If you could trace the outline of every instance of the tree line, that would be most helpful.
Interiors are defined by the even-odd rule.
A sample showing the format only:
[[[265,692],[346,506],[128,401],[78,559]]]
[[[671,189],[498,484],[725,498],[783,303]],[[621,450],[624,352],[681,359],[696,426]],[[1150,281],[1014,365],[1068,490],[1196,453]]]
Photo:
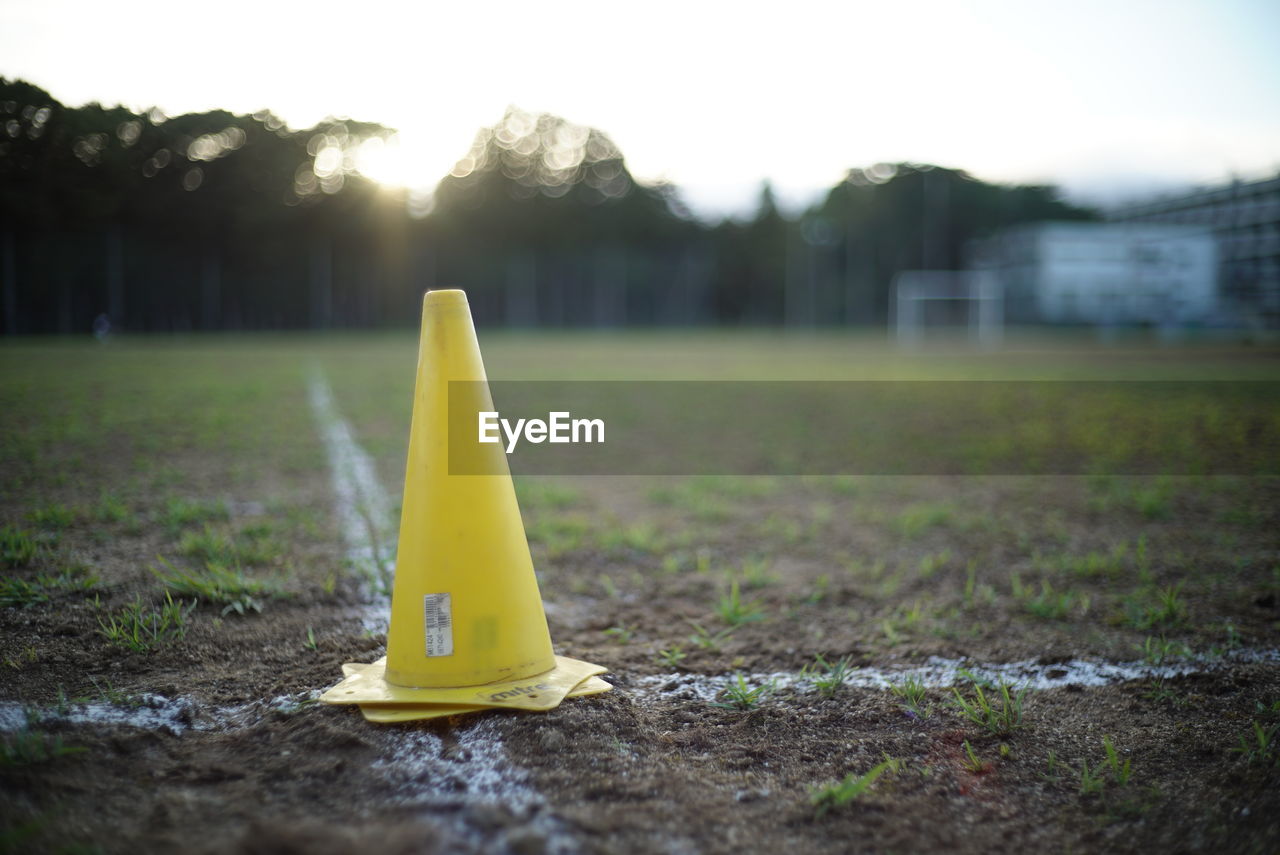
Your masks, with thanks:
[[[466,287],[479,323],[521,326],[883,324],[892,277],[900,270],[962,267],[969,242],[1008,225],[1035,220],[1092,218],[1094,212],[1064,203],[1052,187],[992,185],[955,169],[907,163],[853,169],[815,205],[795,217],[784,216],[766,184],[753,217],[707,224],[690,215],[674,186],[639,183],[608,134],[554,116],[511,109],[494,125],[479,130],[471,148],[427,200],[369,181],[357,169],[366,147],[382,146],[394,132],[375,123],[332,118],[308,129],[293,129],[267,110],[244,116],[220,110],[173,117],[96,104],[69,108],[32,83],[0,78],[0,330],[8,334],[87,331],[99,316],[128,331],[332,328],[414,324],[421,291],[433,287]]]

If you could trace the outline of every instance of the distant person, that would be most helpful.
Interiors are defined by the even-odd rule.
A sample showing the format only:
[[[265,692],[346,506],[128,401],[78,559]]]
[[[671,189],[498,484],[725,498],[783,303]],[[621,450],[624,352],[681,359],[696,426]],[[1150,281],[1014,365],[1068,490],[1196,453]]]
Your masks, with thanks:
[[[105,343],[110,335],[112,327],[109,317],[106,313],[101,313],[94,319],[92,327],[94,337],[100,342]]]

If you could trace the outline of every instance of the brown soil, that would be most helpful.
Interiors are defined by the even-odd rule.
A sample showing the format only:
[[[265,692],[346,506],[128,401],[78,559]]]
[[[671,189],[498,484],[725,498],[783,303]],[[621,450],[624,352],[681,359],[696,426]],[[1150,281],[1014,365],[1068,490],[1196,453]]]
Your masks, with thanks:
[[[6,841],[19,851],[400,852],[507,851],[530,854],[572,847],[587,852],[960,851],[1273,851],[1280,838],[1280,769],[1231,751],[1255,721],[1274,723],[1280,671],[1275,664],[1237,664],[1166,682],[1159,697],[1149,681],[1030,693],[1025,702],[1025,728],[998,738],[960,719],[942,689],[928,692],[928,718],[906,713],[887,691],[846,689],[826,700],[813,693],[777,692],[750,712],[716,708],[688,694],[634,691],[638,678],[673,670],[655,659],[658,650],[684,646],[680,670],[698,673],[796,671],[820,653],[864,664],[909,663],[934,655],[1001,661],[1089,656],[1133,659],[1144,632],[1126,627],[1106,610],[1055,622],[1031,620],[1006,603],[1004,578],[980,574],[1002,590],[994,602],[965,602],[966,561],[950,561],[926,579],[908,573],[891,589],[849,557],[872,555],[910,567],[942,548],[1011,569],[1027,564],[1026,548],[953,524],[909,538],[877,521],[927,499],[1004,520],[1009,532],[1022,525],[1025,484],[940,481],[877,489],[877,510],[803,484],[742,502],[707,545],[715,565],[736,565],[757,551],[768,520],[821,501],[849,524],[823,527],[775,549],[768,580],[743,592],[766,606],[767,619],[745,624],[716,652],[690,645],[690,620],[719,627],[713,606],[726,587],[718,571],[663,570],[660,557],[690,548],[582,547],[554,556],[534,541],[559,651],[608,665],[616,692],[570,701],[548,715],[497,713],[430,726],[373,727],[351,709],[291,703],[336,681],[342,663],[380,656],[383,637],[364,631],[355,582],[343,581],[327,594],[309,582],[341,566],[329,534],[330,556],[290,583],[291,594],[244,618],[201,606],[184,641],[144,654],[109,646],[97,631],[99,616],[146,585],[136,562],[166,536],[95,537],[93,525],[71,526],[60,542],[110,577],[100,608],[76,594],[2,612],[3,697],[54,709],[60,697],[97,696],[105,683],[126,694],[149,692],[193,701],[184,732],[46,721],[37,728],[85,751],[41,762],[0,767]],[[1276,646],[1276,611],[1269,565],[1238,568],[1230,584],[1196,586],[1180,636],[1202,651],[1229,618],[1250,647]],[[575,513],[603,528],[641,514],[660,531],[678,531],[679,511],[645,505],[645,488],[617,484],[606,507],[598,484],[585,484]],[[1101,544],[1133,522],[1090,514],[1082,483],[1051,486],[1072,541]],[[869,770],[887,756],[902,762],[850,805],[817,817],[808,796],[815,786]],[[1132,763],[1132,781],[1081,794],[1080,764],[1101,764],[1105,734]],[[1172,523],[1145,527],[1164,554],[1198,550],[1207,573],[1217,560],[1192,527]],[[1274,555],[1271,531],[1252,529],[1233,540],[1232,551]],[[926,616],[888,641],[882,622],[923,599]],[[506,772],[471,756],[500,738]],[[966,767],[965,741],[986,766],[977,774]],[[1097,598],[1119,581],[1081,583]],[[1274,504],[1273,485],[1257,484],[1258,500]],[[322,548],[290,540],[290,555]],[[822,575],[829,576],[821,598],[811,599]],[[502,779],[525,782],[504,792]]]
[[[159,399],[172,423],[135,423],[127,400],[109,426],[61,417],[98,392],[73,358],[3,399],[22,411],[0,451],[0,525],[33,531],[47,546],[37,559],[14,559],[3,579],[30,582],[80,564],[102,579],[92,591],[54,589],[46,602],[0,606],[0,701],[37,710],[26,739],[83,750],[45,758],[25,756],[17,730],[0,735],[0,852],[514,852],[838,852],[1143,851],[1275,852],[1280,849],[1280,750],[1235,752],[1244,737],[1280,724],[1280,665],[1236,662],[1183,678],[1028,693],[1022,728],[998,737],[961,718],[944,689],[930,689],[918,716],[887,691],[844,688],[833,697],[779,690],[750,711],[718,708],[681,689],[639,691],[653,675],[797,672],[820,655],[869,666],[918,663],[933,655],[987,662],[1142,659],[1144,643],[1183,645],[1195,653],[1280,647],[1280,480],[1266,479],[905,478],[734,480],[579,479],[563,497],[523,504],[557,652],[605,664],[616,690],[541,714],[494,713],[427,726],[373,726],[353,710],[305,702],[339,679],[342,662],[377,658],[386,639],[367,630],[364,585],[348,573],[323,456],[295,364],[284,364],[273,387],[257,377],[276,363],[250,353],[230,366],[210,357],[198,385],[186,382],[198,353],[172,365],[142,353],[137,360],[174,376],[150,390],[142,372],[116,371],[117,394]],[[251,574],[280,581],[285,594],[242,616],[205,603],[192,612],[186,636],[148,652],[130,652],[104,639],[100,621],[135,599],[158,605],[157,556],[193,568],[182,543],[206,528],[230,539],[267,525],[272,547]],[[186,703],[169,729],[70,723],[57,712],[84,699],[124,703],[146,693]],[[809,797],[813,788],[869,771],[889,756],[899,762],[855,801],[818,817]],[[716,634],[729,628],[716,608],[733,577],[762,612],[711,650],[695,645],[693,622]],[[1101,792],[1081,792],[1081,768],[1103,764],[1105,736],[1132,765],[1127,784],[1104,772]],[[227,501],[229,519],[166,523],[166,500]],[[380,472],[402,472],[404,415],[385,430]],[[99,495],[114,490],[130,517],[104,522]],[[341,396],[350,419],[386,409]],[[1053,596],[1037,602],[1043,579],[1069,598],[1055,614]],[[74,512],[70,521],[33,513],[58,506]],[[983,767],[970,771],[966,742]]]

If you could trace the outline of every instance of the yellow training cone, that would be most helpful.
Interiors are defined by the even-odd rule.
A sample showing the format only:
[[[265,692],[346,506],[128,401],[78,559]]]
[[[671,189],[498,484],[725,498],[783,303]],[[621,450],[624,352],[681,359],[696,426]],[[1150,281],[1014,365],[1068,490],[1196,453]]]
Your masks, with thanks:
[[[554,654],[513,485],[501,444],[474,445],[467,453],[481,455],[479,475],[449,474],[449,425],[450,381],[455,381],[452,403],[467,412],[494,411],[466,296],[461,290],[428,291],[425,299],[386,659],[364,667],[350,667],[344,680],[321,697],[326,703],[375,705],[365,716],[380,721],[427,718],[498,706],[530,710],[554,709],[568,694],[592,694],[609,688],[603,681],[586,682],[606,669]],[[397,704],[405,708],[393,717],[386,711]]]

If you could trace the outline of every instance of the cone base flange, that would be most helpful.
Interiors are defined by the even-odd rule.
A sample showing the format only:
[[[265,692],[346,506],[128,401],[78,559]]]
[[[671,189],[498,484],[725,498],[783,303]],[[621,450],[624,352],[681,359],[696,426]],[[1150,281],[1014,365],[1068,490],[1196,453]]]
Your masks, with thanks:
[[[367,721],[380,724],[393,724],[436,719],[495,710],[495,707],[457,704],[359,704],[361,711]],[[567,693],[566,699],[599,694],[612,690],[612,685],[596,676],[590,676]]]
[[[411,688],[390,683],[385,680],[385,657],[365,666],[344,666],[344,679],[320,697],[320,701],[331,704],[372,704],[378,707],[412,705],[445,705],[481,708],[507,708],[542,711],[555,708],[573,690],[589,678],[602,674],[608,669],[601,666],[562,656],[555,656],[555,666],[549,671],[519,680],[464,687],[438,688]]]

